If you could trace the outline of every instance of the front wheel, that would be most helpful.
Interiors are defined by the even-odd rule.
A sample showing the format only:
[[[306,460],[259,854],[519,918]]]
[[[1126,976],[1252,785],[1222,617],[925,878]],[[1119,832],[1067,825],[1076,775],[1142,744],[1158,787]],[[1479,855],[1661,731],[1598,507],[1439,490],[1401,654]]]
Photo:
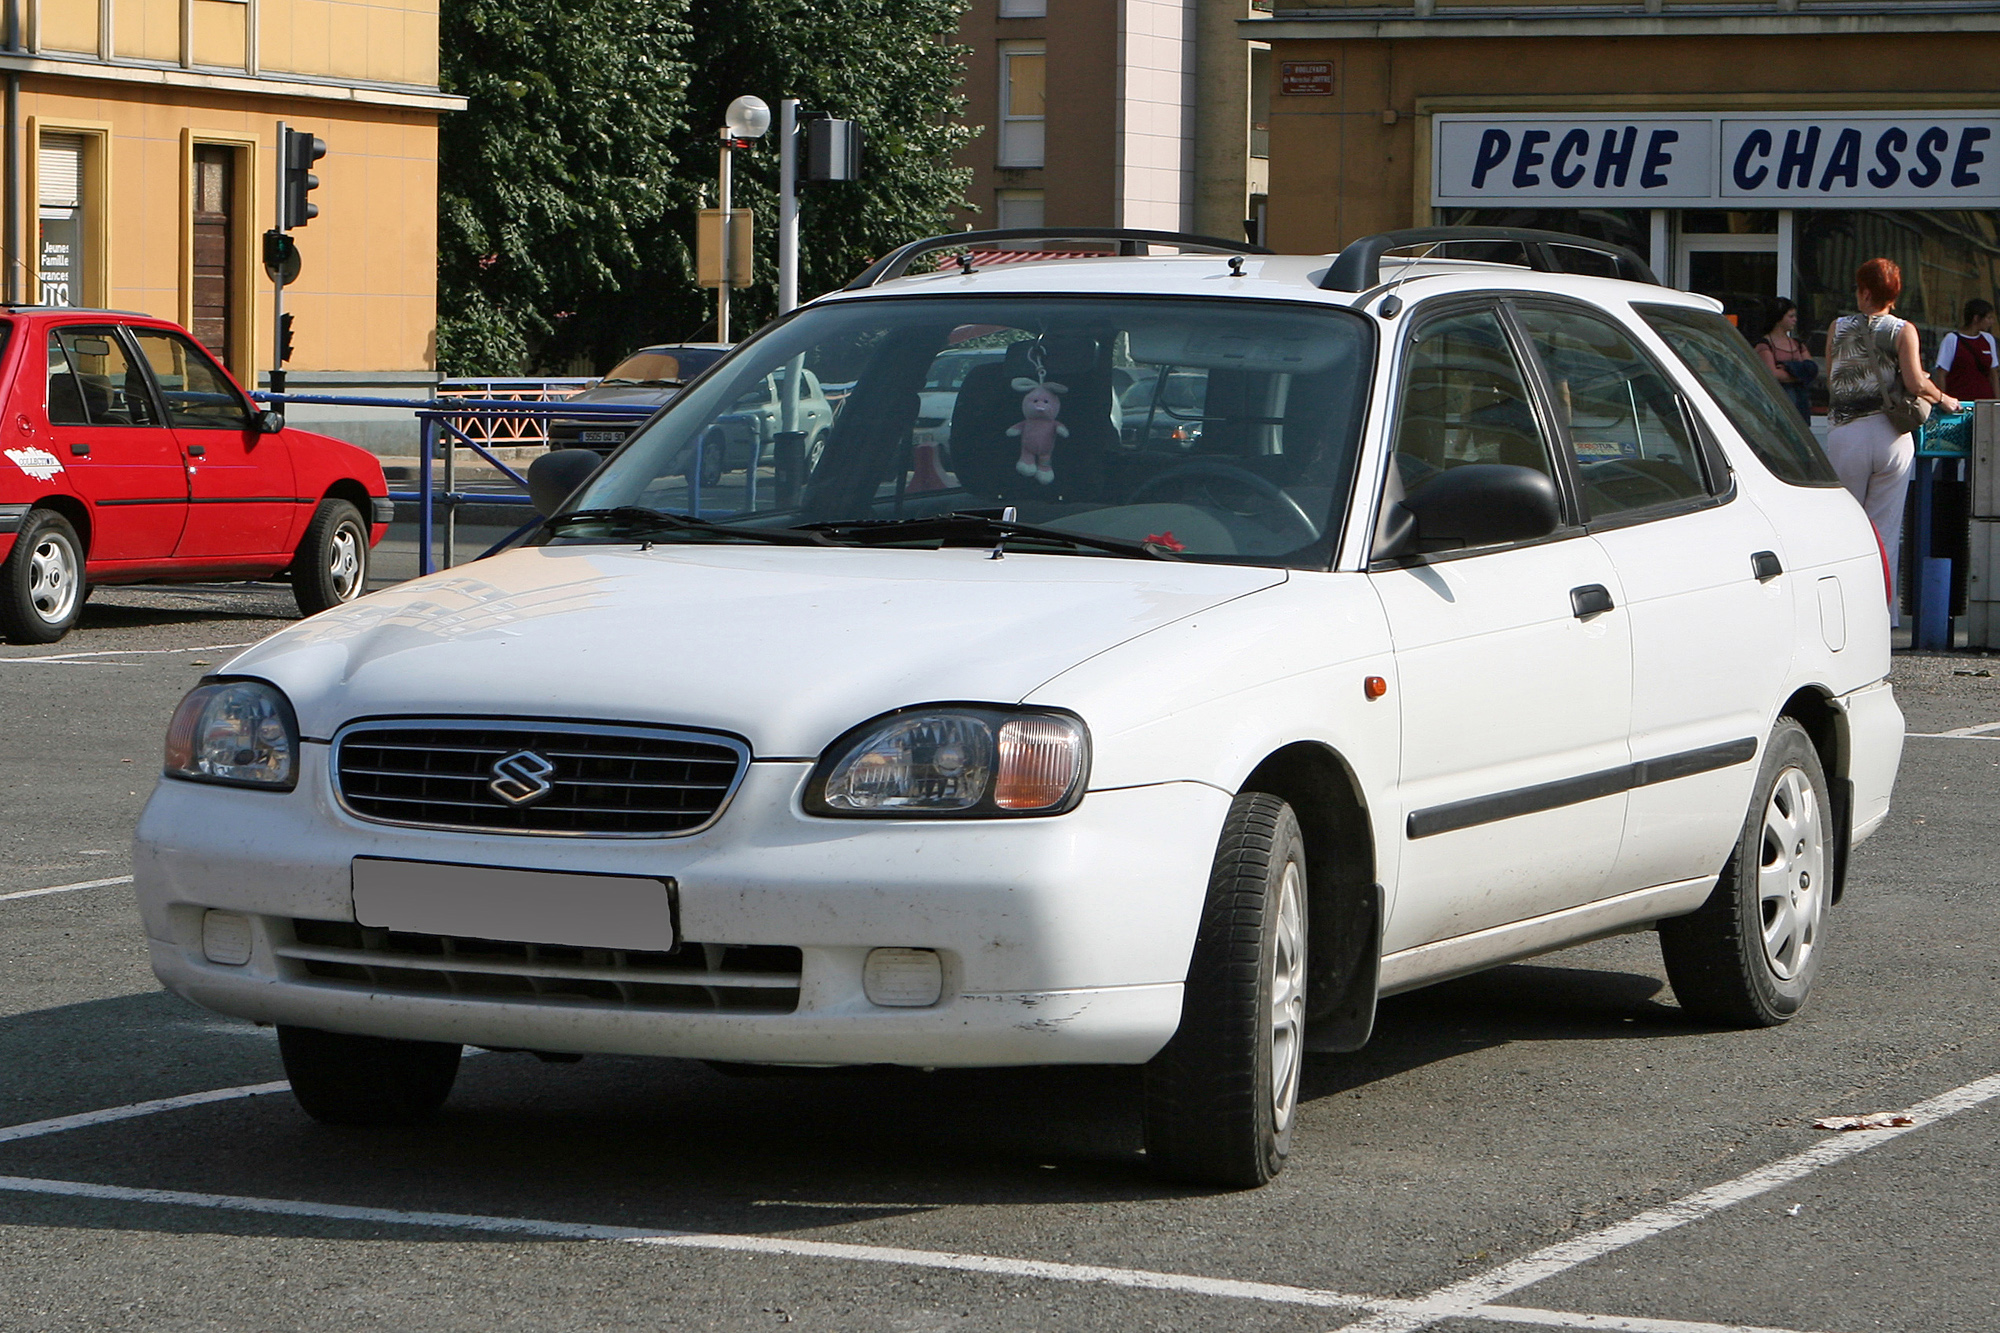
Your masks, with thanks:
[[[1289,804],[1272,795],[1250,792],[1235,797],[1218,846],[1185,989],[1181,1023],[1173,1039],[1145,1068],[1145,1141],[1152,1169],[1173,1179],[1243,1188],[1262,1186],[1281,1172],[1289,1152],[1297,1110],[1303,1061],[1308,939],[1306,858],[1298,821]]]
[[[359,1126],[408,1125],[427,1118],[442,1105],[452,1089],[463,1051],[460,1045],[363,1036],[281,1025],[277,1030],[281,1058],[294,1095],[302,1109],[314,1119],[326,1124]]]
[[[48,644],[61,640],[79,620],[85,595],[83,547],[73,526],[61,514],[49,509],[30,509],[17,535],[11,552],[0,570],[0,631],[10,643]]]
[[[356,506],[345,500],[327,499],[319,504],[294,557],[292,579],[295,599],[302,613],[309,616],[355,600],[365,591],[369,562],[369,530]]]
[[[1681,1008],[1702,1019],[1733,1026],[1767,1027],[1785,1023],[1803,1008],[1821,963],[1833,857],[1828,841],[1835,831],[1828,785],[1816,750],[1801,724],[1781,717],[1765,751],[1747,820],[1714,892],[1697,912],[1659,923],[1663,961]]]

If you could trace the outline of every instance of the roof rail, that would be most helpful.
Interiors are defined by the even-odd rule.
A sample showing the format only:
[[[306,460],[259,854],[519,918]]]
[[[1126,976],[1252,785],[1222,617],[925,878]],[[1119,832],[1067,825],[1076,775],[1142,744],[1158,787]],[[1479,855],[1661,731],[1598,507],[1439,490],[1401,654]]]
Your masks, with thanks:
[[[861,290],[901,276],[913,260],[923,254],[945,249],[970,248],[1020,241],[1118,241],[1118,254],[1141,255],[1149,245],[1171,245],[1209,253],[1268,255],[1275,252],[1261,246],[1212,237],[1171,232],[1118,228],[1084,227],[1061,228],[1033,227],[960,232],[938,235],[904,245],[884,256],[842,290]]]
[[[1434,247],[1445,244],[1516,243],[1522,247],[1528,267],[1538,272],[1567,273],[1554,252],[1561,249],[1582,250],[1613,258],[1620,278],[1661,286],[1651,267],[1634,252],[1616,244],[1564,233],[1520,228],[1470,226],[1442,226],[1391,231],[1360,238],[1341,250],[1319,284],[1325,290],[1360,292],[1379,285],[1382,257],[1388,252],[1428,245]]]

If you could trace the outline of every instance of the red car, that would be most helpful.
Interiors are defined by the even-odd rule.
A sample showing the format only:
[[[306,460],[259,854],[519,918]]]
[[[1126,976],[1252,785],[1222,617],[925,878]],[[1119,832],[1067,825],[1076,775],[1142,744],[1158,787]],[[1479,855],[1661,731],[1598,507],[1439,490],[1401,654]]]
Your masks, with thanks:
[[[289,578],[300,609],[308,615],[354,599],[365,589],[370,553],[393,515],[382,470],[373,454],[345,442],[285,426],[282,414],[259,410],[198,342],[173,323],[130,312],[15,306],[0,313],[0,632],[11,643],[51,643],[74,626],[89,588],[96,584]]]

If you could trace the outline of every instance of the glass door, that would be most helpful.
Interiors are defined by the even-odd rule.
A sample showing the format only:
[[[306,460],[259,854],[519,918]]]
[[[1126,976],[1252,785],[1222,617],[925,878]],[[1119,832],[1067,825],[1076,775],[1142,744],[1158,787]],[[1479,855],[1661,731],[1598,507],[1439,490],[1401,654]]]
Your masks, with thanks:
[[[1789,293],[1791,284],[1782,261],[1788,216],[1775,211],[1688,210],[1680,214],[1675,249],[1675,285],[1721,300],[1726,312],[1753,341],[1765,331],[1759,324],[1768,318],[1775,298]]]

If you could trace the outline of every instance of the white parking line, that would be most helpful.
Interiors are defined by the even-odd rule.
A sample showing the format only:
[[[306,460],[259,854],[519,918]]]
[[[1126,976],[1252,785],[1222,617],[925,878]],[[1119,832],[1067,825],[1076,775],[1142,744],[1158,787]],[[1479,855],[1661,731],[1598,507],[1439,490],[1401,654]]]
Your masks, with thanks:
[[[1992,722],[1935,733],[1906,733],[1906,738],[1939,739],[2000,739],[1990,733],[2000,733],[2000,722]]]
[[[178,648],[107,650],[38,655],[29,657],[0,657],[0,663],[13,662],[70,662],[97,658],[180,654],[230,650],[252,646],[251,642],[242,642]]]
[[[1759,1326],[1574,1313],[1516,1307],[1481,1306],[1472,1316],[1496,1322],[1528,1324],[1547,1327],[1609,1331],[1607,1333],[1792,1333],[1788,1330]]]
[[[679,1232],[527,1218],[406,1210],[130,1187],[29,1177],[0,1177],[0,1191],[394,1225],[870,1263],[1162,1291],[1226,1299],[1368,1311],[1372,1317],[1343,1326],[1337,1333],[1409,1333],[1449,1319],[1634,1333],[1789,1333],[1763,1326],[1570,1312],[1497,1304],[1495,1300],[1653,1236],[1681,1227],[2000,1096],[2000,1074],[1959,1087],[1907,1110],[1909,1126],[1839,1135],[1803,1152],[1584,1236],[1565,1241],[1414,1300],[1388,1299],[1289,1285],[964,1253],[744,1235]],[[220,1089],[0,1128],[0,1144],[190,1107],[281,1092],[289,1086],[280,1081]]]
[[[1813,1173],[2000,1096],[2000,1075],[1992,1075],[1909,1108],[1909,1126],[1841,1134],[1793,1156],[1586,1235],[1552,1245],[1477,1276],[1443,1287],[1416,1301],[1409,1310],[1388,1311],[1341,1329],[1338,1333],[1409,1333],[1446,1319],[1471,1315],[1491,1302],[1633,1244],[1706,1217],[1732,1205],[1792,1183]]]
[[[133,876],[129,874],[119,876],[45,888],[12,892],[0,894],[0,901],[9,901],[132,883]]]
[[[0,1144],[197,1106],[287,1091],[290,1083],[281,1080],[272,1082],[226,1088],[143,1102],[0,1128]]]

